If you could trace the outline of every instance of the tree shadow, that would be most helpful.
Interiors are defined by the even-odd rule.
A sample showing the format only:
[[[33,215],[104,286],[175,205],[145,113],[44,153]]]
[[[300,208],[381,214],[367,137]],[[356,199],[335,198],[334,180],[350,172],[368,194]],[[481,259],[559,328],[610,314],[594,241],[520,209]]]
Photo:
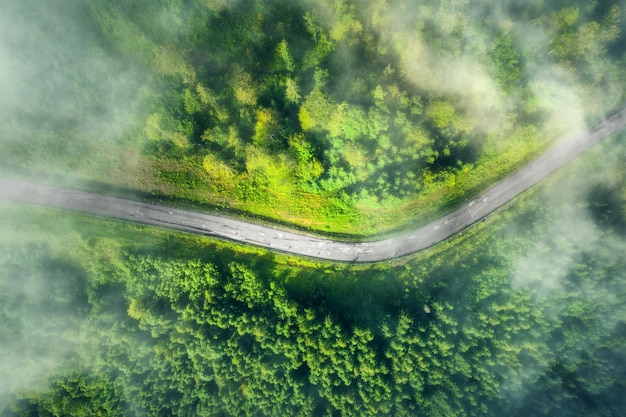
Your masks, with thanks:
[[[605,184],[598,184],[591,189],[587,195],[588,210],[597,225],[604,229],[612,230],[623,236],[626,235],[626,201],[621,196],[617,187]]]

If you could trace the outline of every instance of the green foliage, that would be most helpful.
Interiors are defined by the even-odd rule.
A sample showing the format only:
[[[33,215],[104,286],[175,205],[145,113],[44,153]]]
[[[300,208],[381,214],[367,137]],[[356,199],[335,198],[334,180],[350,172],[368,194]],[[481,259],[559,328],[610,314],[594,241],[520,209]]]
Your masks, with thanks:
[[[239,67],[236,67],[233,72],[230,81],[230,85],[233,90],[234,96],[238,103],[242,105],[253,106],[257,103],[257,93],[252,81],[251,75]]]
[[[286,86],[285,87],[285,97],[287,101],[293,104],[296,104],[300,101],[301,97],[299,90],[298,84],[292,78],[287,78],[285,82]]]
[[[491,58],[494,62],[496,79],[505,91],[513,91],[518,87],[521,80],[520,59],[519,52],[513,47],[511,33],[502,33],[496,38],[495,43],[491,52]]]
[[[281,70],[291,72],[295,71],[295,63],[289,51],[289,47],[287,42],[284,38],[278,45],[276,49],[277,60],[278,62],[277,66],[277,70]]]
[[[299,118],[303,131],[307,131],[312,129],[329,130],[329,122],[336,115],[337,105],[331,102],[320,89],[315,88],[311,93],[306,96],[305,100],[300,109]]]
[[[417,5],[408,0],[363,2],[339,0],[299,2],[255,0],[240,2],[190,0],[121,2],[97,0],[76,9],[66,0],[59,13],[50,1],[39,9],[28,1],[8,8],[18,21],[30,22],[33,15],[56,15],[42,35],[15,35],[15,56],[32,55],[24,67],[63,68],[8,85],[43,85],[35,92],[22,87],[7,96],[25,97],[28,104],[15,103],[6,118],[7,133],[0,147],[2,163],[26,170],[33,166],[59,174],[79,171],[84,180],[195,204],[209,204],[319,230],[364,236],[399,229],[419,218],[422,224],[489,186],[545,149],[565,130],[572,129],[572,119],[591,123],[624,100],[622,5],[614,1],[555,5],[540,1],[493,6],[493,0],[443,2],[427,0]],[[272,155],[287,162],[287,169],[246,169],[262,160],[258,155]],[[302,162],[289,142],[293,136],[306,143],[312,157]],[[86,44],[78,31],[67,37],[61,28],[79,24],[89,34]],[[536,132],[533,144],[518,140],[518,131],[531,129]],[[69,147],[62,139],[72,137],[80,143]],[[268,184],[280,186],[267,194]],[[73,62],[68,68],[55,62]]]
[[[449,103],[445,101],[437,101],[432,103],[427,107],[426,111],[426,115],[431,119],[433,124],[439,129],[443,129],[447,127],[454,122],[455,110],[453,106]]]
[[[358,37],[361,33],[363,28],[361,22],[356,18],[355,5],[349,3],[345,0],[334,0],[333,7],[336,21],[330,31],[330,37],[337,42],[341,41],[347,38],[347,45],[355,45],[358,41]]]
[[[466,416],[617,415],[624,411],[625,259],[626,211],[622,137],[597,153],[595,165],[586,165],[567,182],[527,196],[505,212],[416,258],[365,267],[319,264],[250,248],[131,225],[2,203],[0,220],[0,415],[17,415],[319,415]],[[45,15],[45,39],[26,32],[6,43],[10,56],[34,55],[24,68],[41,68],[17,94],[30,99],[8,107],[0,149],[3,164],[78,177],[135,190],[238,209],[321,230],[372,232],[393,229],[409,222],[424,222],[502,177],[547,146],[561,127],[554,120],[572,124],[571,107],[581,102],[590,120],[622,102],[624,80],[621,5],[616,2],[569,3],[563,7],[544,1],[516,3],[423,1],[355,2],[222,1],[46,2],[26,0],[7,5],[8,15],[27,28],[32,16]],[[76,32],[71,16],[98,33]],[[103,109],[137,119],[100,118]],[[142,111],[133,111],[140,95]]]
[[[198,112],[202,110],[202,103],[196,93],[188,88],[184,90],[184,107],[186,111],[189,115],[193,115]]]
[[[7,416],[36,410],[51,415],[101,414],[234,415],[416,415],[514,416],[566,414],[609,415],[623,408],[623,357],[625,310],[623,239],[619,221],[596,211],[592,220],[582,212],[579,198],[558,190],[580,188],[622,168],[619,163],[601,166],[591,178],[579,165],[549,186],[527,195],[510,209],[427,254],[400,262],[362,267],[306,264],[295,259],[183,235],[56,212],[52,223],[46,211],[3,204],[1,231],[4,237],[1,280],[4,329],[8,332],[18,326],[26,343],[46,343],[29,332],[32,328],[45,329],[49,336],[63,334],[69,344],[57,367],[38,376],[46,385],[13,389],[0,409]],[[565,238],[573,223],[584,238]],[[80,344],[66,331],[69,323],[80,332]],[[6,353],[16,351],[10,338],[1,338]],[[37,283],[48,286],[38,293],[21,291]],[[615,195],[623,195],[623,181],[613,183]],[[571,260],[565,270],[553,269],[562,259]],[[35,326],[33,308],[45,309]],[[555,273],[561,285],[545,286]],[[310,156],[306,148],[297,151],[305,161]],[[80,316],[66,307],[82,305]],[[552,195],[556,206],[542,204]],[[33,346],[33,357],[44,354]],[[601,198],[590,195],[590,205]],[[29,275],[29,282],[14,278]],[[536,269],[545,261],[550,268]]]
[[[267,147],[273,142],[277,140],[276,136],[278,127],[278,116],[274,110],[262,108],[257,111],[256,116],[255,132],[253,137],[253,141],[256,146]]]

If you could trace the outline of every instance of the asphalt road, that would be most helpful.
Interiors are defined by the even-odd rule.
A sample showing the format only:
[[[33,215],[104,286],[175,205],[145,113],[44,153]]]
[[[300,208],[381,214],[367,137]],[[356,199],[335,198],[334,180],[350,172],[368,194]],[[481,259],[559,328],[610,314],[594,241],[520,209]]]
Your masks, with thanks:
[[[206,214],[154,204],[118,198],[76,190],[57,188],[24,181],[0,179],[0,198],[30,204],[60,208],[98,216],[145,224],[197,234],[221,238],[262,247],[281,252],[335,261],[354,262],[374,262],[388,260],[417,252],[444,240],[486,217],[500,207],[554,172],[607,137],[626,127],[626,107],[612,117],[557,143],[557,145],[521,169],[454,211],[422,227],[388,239],[355,243],[329,240],[301,233],[296,233],[224,217]]]

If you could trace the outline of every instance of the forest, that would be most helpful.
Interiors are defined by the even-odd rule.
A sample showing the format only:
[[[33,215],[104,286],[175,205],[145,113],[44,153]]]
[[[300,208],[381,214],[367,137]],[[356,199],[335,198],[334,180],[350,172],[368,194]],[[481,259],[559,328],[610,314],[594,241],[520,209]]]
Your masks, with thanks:
[[[0,6],[0,175],[215,212],[347,238],[372,237],[428,222],[515,170],[563,137],[605,116],[624,102],[626,3],[621,1],[313,0],[21,0]],[[626,134],[620,132],[484,220],[426,251],[394,261],[357,265],[291,257],[251,246],[0,200],[0,417],[121,416],[567,416],[614,417],[626,410]]]
[[[599,119],[622,104],[624,97],[623,6],[618,2],[520,2],[411,0],[346,1],[222,0],[92,1],[48,10],[37,2],[29,0],[13,5],[8,15],[25,25],[45,21],[9,46],[21,50],[14,71],[26,73],[26,85],[11,96],[1,152],[8,170],[21,176],[50,177],[84,188],[98,187],[117,194],[137,193],[144,198],[229,213],[349,237],[387,233],[432,220],[521,166],[563,136]],[[45,71],[38,65],[40,55],[52,61]],[[51,42],[38,42],[37,30]],[[67,137],[76,145],[63,146]]]
[[[1,205],[0,307],[2,314],[0,416],[128,415],[271,416],[281,415],[404,416],[618,416],[626,405],[623,394],[626,380],[626,308],[625,279],[626,183],[622,175],[626,159],[623,133],[475,228],[414,258],[364,266],[316,263],[253,248],[146,227],[7,203]],[[605,155],[610,148],[616,155],[608,161]]]

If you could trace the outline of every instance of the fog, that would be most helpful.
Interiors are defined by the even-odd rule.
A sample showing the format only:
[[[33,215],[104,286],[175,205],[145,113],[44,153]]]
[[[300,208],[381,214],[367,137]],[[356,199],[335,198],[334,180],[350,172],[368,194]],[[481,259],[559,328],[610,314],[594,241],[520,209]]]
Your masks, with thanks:
[[[541,201],[541,206],[525,219],[541,216],[541,220],[515,224],[509,232],[513,240],[515,236],[531,233],[536,235],[536,239],[520,256],[509,264],[512,289],[531,295],[534,305],[542,310],[545,319],[561,328],[546,342],[554,351],[554,360],[544,364],[528,364],[519,380],[526,381],[524,389],[532,393],[529,397],[520,396],[520,387],[509,387],[506,391],[510,398],[521,403],[549,403],[550,399],[537,388],[531,388],[539,378],[553,378],[559,366],[575,370],[571,376],[584,392],[593,392],[606,380],[600,374],[607,373],[618,377],[626,372],[622,362],[618,358],[625,354],[623,345],[611,346],[605,341],[614,338],[623,341],[623,328],[626,317],[622,290],[626,276],[623,269],[615,266],[623,256],[626,240],[618,221],[607,221],[605,215],[623,217],[626,213],[622,188],[619,206],[606,205],[607,200],[616,197],[600,193],[594,199],[592,191],[623,180],[623,162],[619,161],[625,150],[616,139],[594,149],[549,179],[529,199]],[[581,407],[590,412],[596,409],[616,409],[622,401],[618,398],[608,399],[600,406],[585,398],[577,398]],[[570,394],[565,379],[560,390],[563,399]],[[572,328],[579,332],[580,337],[572,338]],[[609,188],[612,193],[620,194],[619,188]],[[599,212],[593,207],[602,207]]]
[[[112,145],[137,140],[127,135],[131,126],[141,118],[141,96],[142,74],[112,58],[90,16],[87,1],[27,1],[3,2],[0,8],[0,144],[3,166],[16,166],[28,175],[36,174],[40,180],[43,172],[72,177],[89,177],[89,171],[96,169],[132,169],[133,162],[130,157],[122,160],[119,155],[112,152]],[[115,165],[127,164],[124,168]]]
[[[55,250],[55,242],[43,242],[35,237],[23,236],[24,227],[18,214],[2,204],[2,238],[0,244],[0,319],[2,323],[0,335],[0,404],[6,404],[9,395],[17,391],[35,391],[46,387],[47,379],[81,351],[81,324],[85,311],[85,274],[73,263]],[[71,228],[71,224],[63,222],[63,226]]]
[[[0,404],[6,404],[10,394],[21,391],[35,391],[46,388],[48,382],[46,378],[56,373],[79,349],[77,324],[72,316],[76,312],[50,309],[44,312],[36,307],[52,302],[47,295],[33,294],[34,288],[45,288],[42,284],[49,283],[51,276],[28,276],[20,275],[20,280],[29,287],[26,292],[16,293],[16,288],[3,281],[0,288],[5,298],[14,297],[25,301],[23,306],[13,306],[14,311],[19,317],[2,317],[3,326],[0,347],[0,373],[2,377],[0,384]],[[54,317],[54,324],[49,321],[50,316]]]
[[[58,0],[22,0],[0,2],[0,176],[16,172],[40,179],[43,172],[71,179],[90,179],[90,170],[111,171],[115,176],[131,175],[139,162],[132,150],[140,149],[143,138],[135,133],[145,122],[147,107],[144,87],[149,77],[131,64],[125,65],[109,50],[91,20],[86,1]],[[499,29],[514,26],[513,42],[533,51],[521,65],[521,73],[544,116],[546,132],[576,131],[587,125],[588,120],[600,114],[598,103],[607,108],[619,106],[625,94],[620,73],[607,72],[600,84],[602,91],[582,91],[572,70],[557,62],[547,48],[551,35],[513,12],[516,1],[501,2],[499,8],[471,8],[468,2],[443,2],[454,10],[456,3],[473,12],[462,22],[446,8],[436,9],[405,4],[389,5],[379,21],[371,21],[369,27],[399,58],[399,69],[406,81],[430,97],[453,97],[476,131],[486,135],[496,133],[510,122],[508,112],[518,104],[519,97],[510,97],[493,77],[493,70],[484,59],[484,29],[496,34]],[[0,321],[12,324],[0,330],[0,406],[13,391],[45,389],[46,379],[83,350],[94,346],[81,331],[87,294],[80,287],[86,271],[79,270],[64,257],[62,246],[47,246],[35,239],[30,246],[18,227],[20,219],[14,210],[9,217],[1,219],[4,229],[14,233],[0,235],[0,304],[19,301],[19,305],[6,307]],[[609,288],[584,282],[574,290],[563,283],[589,247],[611,253],[622,251],[625,235],[605,232],[590,208],[589,194],[602,183],[611,188],[616,176],[625,174],[618,154],[605,147],[606,154],[594,153],[595,163],[603,166],[591,174],[576,172],[574,166],[559,174],[563,182],[538,191],[543,204],[540,214],[555,221],[538,235],[543,236],[509,266],[511,289],[531,292],[535,303],[543,307],[558,291],[578,291],[582,299],[602,305],[620,304]],[[612,333],[625,319],[623,310],[608,316],[589,338]],[[436,21],[441,47],[437,50],[414,29]],[[155,14],[155,26],[168,27],[175,16],[166,12]],[[570,306],[557,304],[545,309],[558,321]],[[302,0],[305,5],[315,4],[322,10],[330,10],[330,1]],[[240,2],[211,2],[211,8],[238,7]],[[369,11],[382,2],[356,2],[357,6]],[[510,234],[525,233],[526,223],[510,227]],[[111,153],[110,149],[123,143],[128,154]],[[527,369],[529,376],[543,374],[544,368]],[[15,247],[29,248],[38,255],[20,253]],[[63,222],[62,227],[77,228],[70,222]],[[52,302],[51,296],[66,293]],[[508,395],[517,395],[513,387]],[[582,341],[578,351],[585,351]],[[344,57],[347,63],[355,58]]]
[[[555,59],[554,51],[550,49],[554,33],[548,33],[544,26],[519,13],[520,6],[513,1],[499,2],[497,6],[475,4],[464,1],[443,2],[439,7],[400,2],[400,7],[390,8],[386,19],[377,27],[383,40],[395,46],[396,52],[401,58],[401,71],[412,83],[430,95],[455,97],[455,103],[475,121],[475,129],[486,134],[502,129],[519,97],[511,97],[503,90],[494,77],[494,67],[485,57],[490,53],[488,37],[494,37],[502,31],[510,31],[512,44],[524,54],[519,63],[520,78],[528,84],[528,93],[536,96],[537,107],[544,113],[551,132],[575,131],[585,126],[586,116],[598,117],[598,100],[603,100],[607,108],[618,107],[625,88],[613,74],[602,75],[612,90],[592,91],[582,91],[572,69]],[[436,25],[434,30],[439,41],[435,44],[415,30],[426,25]],[[580,21],[588,18],[583,10],[579,16]],[[593,45],[600,50],[602,45]]]
[[[127,135],[142,113],[141,85],[144,81],[141,74],[111,58],[89,16],[87,2],[70,0],[40,1],[0,1],[0,176],[18,174],[41,182],[61,179],[66,186],[75,180],[90,179],[90,170],[108,170],[112,172],[132,172],[135,162],[132,154],[122,158],[110,149],[133,139]],[[35,236],[26,235],[18,211],[3,211],[0,241],[0,299],[2,328],[0,338],[0,405],[5,406],[9,394],[20,391],[34,392],[47,386],[47,379],[80,354],[87,344],[81,329],[83,316],[85,276],[55,242],[43,242]],[[52,215],[49,222],[72,231],[78,226]]]

